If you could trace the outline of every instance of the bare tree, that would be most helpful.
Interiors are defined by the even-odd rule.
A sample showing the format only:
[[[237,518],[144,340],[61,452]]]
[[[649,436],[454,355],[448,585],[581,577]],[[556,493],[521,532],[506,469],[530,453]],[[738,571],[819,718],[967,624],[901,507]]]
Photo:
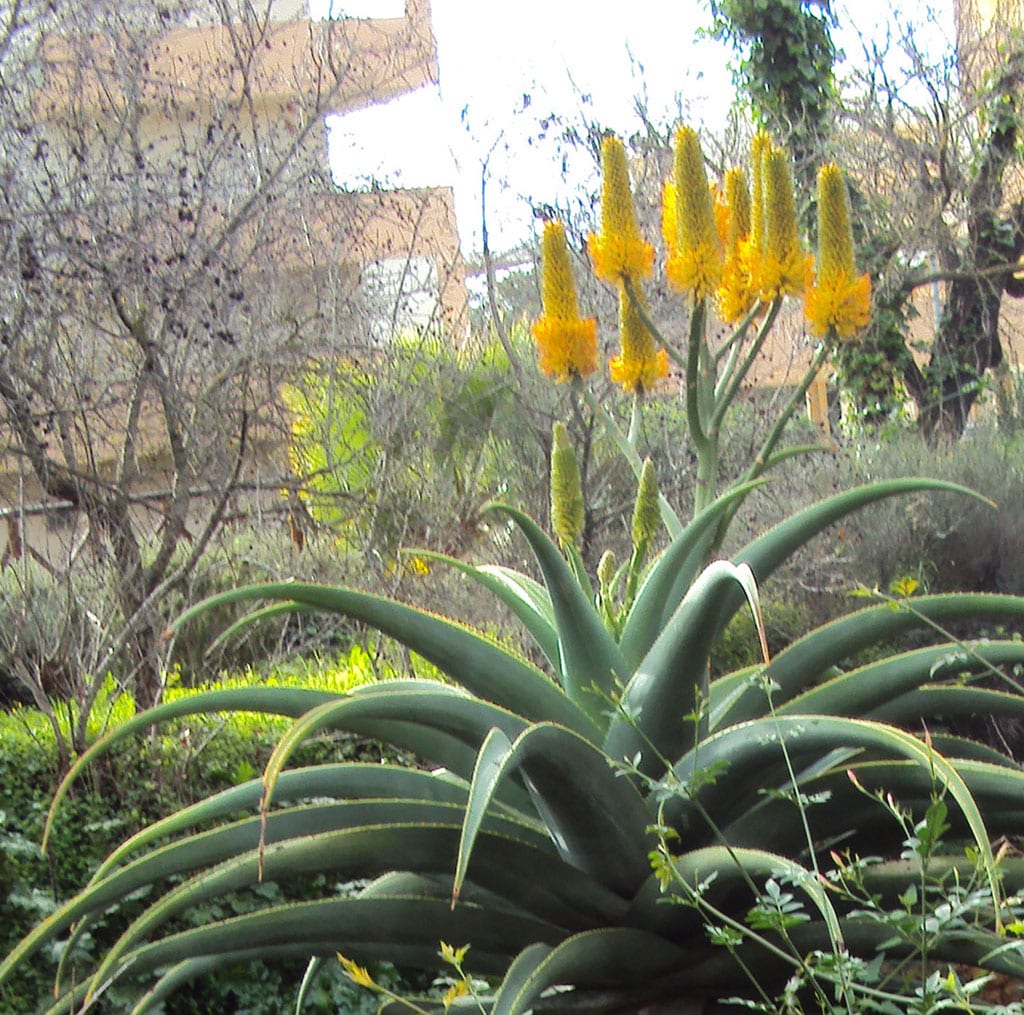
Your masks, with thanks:
[[[82,556],[101,563],[115,576],[112,608],[96,621],[95,673],[124,663],[142,704],[161,695],[160,599],[189,576],[220,526],[237,491],[249,484],[259,449],[278,439],[279,385],[313,349],[324,354],[348,336],[342,325],[353,283],[342,237],[358,235],[359,204],[336,202],[326,166],[324,113],[364,99],[374,87],[386,95],[432,60],[429,38],[392,39],[371,68],[344,21],[320,26],[274,18],[285,4],[236,0],[174,0],[156,5],[88,0],[58,5],[23,0],[0,12],[0,431],[5,439],[6,492],[13,529],[24,519],[15,495],[71,512],[79,526],[58,567],[64,574]]]

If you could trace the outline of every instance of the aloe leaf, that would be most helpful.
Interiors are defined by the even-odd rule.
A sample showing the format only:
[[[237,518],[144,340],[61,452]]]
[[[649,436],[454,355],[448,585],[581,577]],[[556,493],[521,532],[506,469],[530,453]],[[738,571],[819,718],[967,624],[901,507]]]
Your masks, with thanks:
[[[649,872],[648,854],[654,842],[645,829],[649,821],[645,803],[630,782],[616,777],[605,756],[572,732],[549,723],[529,727],[513,742],[498,728],[490,732],[481,749],[468,798],[459,851],[453,899],[457,897],[473,853],[475,840],[498,784],[511,772],[520,768],[537,807],[562,857],[574,867],[586,872],[598,883],[623,896],[632,896]]]
[[[926,682],[936,682],[948,671],[955,675],[983,672],[990,668],[1024,662],[1024,642],[1000,641],[957,646],[951,643],[906,652],[850,671],[798,695],[777,707],[777,714],[829,714],[864,715]]]
[[[342,588],[304,583],[272,583],[242,587],[213,596],[187,610],[171,627],[172,632],[213,607],[249,600],[279,600],[295,602],[326,613],[337,613],[362,622],[390,636],[440,668],[454,680],[479,697],[521,714],[530,721],[556,721],[595,741],[598,733],[592,721],[560,691],[541,670],[494,642],[464,626],[428,612],[381,597]]]
[[[628,675],[627,668],[617,645],[605,627],[592,601],[582,589],[558,548],[528,515],[505,505],[492,505],[493,509],[509,517],[523,533],[537,559],[552,603],[559,642],[560,672],[566,694],[600,727],[606,723],[604,712],[617,683],[624,682]],[[550,720],[569,726],[553,714],[545,717],[528,716],[536,721]]]
[[[428,801],[464,806],[468,789],[465,784],[453,781],[441,773],[359,762],[348,762],[312,766],[283,772],[277,782],[276,793],[279,800],[297,800],[315,798],[340,798],[348,800],[372,798],[385,798]],[[100,880],[130,855],[162,839],[167,839],[181,831],[247,810],[255,810],[263,797],[262,779],[254,779],[225,790],[178,811],[144,828],[110,853],[91,878],[90,883]]]
[[[564,983],[585,987],[632,986],[639,980],[655,978],[671,972],[686,960],[685,951],[654,935],[633,928],[615,927],[592,930],[568,938],[553,948],[536,944],[523,951],[512,964],[495,999],[492,1011],[496,1015],[519,1015],[532,1009],[537,998],[550,987]]]
[[[733,559],[737,562],[748,562],[760,583],[794,552],[829,525],[845,516],[870,504],[894,496],[916,492],[947,492],[961,494],[991,505],[991,501],[964,486],[935,479],[902,478],[864,485],[820,501],[791,516],[745,547]]]
[[[844,747],[873,749],[913,760],[931,773],[953,798],[962,813],[981,856],[995,900],[1000,898],[990,841],[978,806],[955,766],[937,752],[903,730],[858,718],[803,716],[779,716],[748,722],[713,735],[695,748],[672,769],[678,785],[686,787],[703,772],[715,772],[718,765],[724,767],[720,776],[692,792],[693,800],[675,795],[664,804],[663,819],[676,827],[700,820],[695,803],[724,821],[727,815],[741,810],[750,797],[750,772],[763,772],[778,763],[781,741],[799,768],[803,758]]]
[[[459,689],[437,684],[424,688],[418,682],[406,687],[404,681],[392,681],[360,688],[344,699],[326,702],[297,719],[278,741],[266,765],[263,778],[265,790],[264,807],[272,797],[277,779],[293,752],[316,731],[329,728],[373,735],[393,722],[422,726],[425,731],[454,737],[476,752],[491,728],[497,726],[515,736],[528,725],[521,717],[490,703],[470,696]]]
[[[189,715],[234,711],[251,711],[294,717],[300,716],[315,706],[339,698],[336,693],[300,688],[255,686],[205,692],[168,702],[134,716],[96,741],[76,760],[62,780],[55,792],[46,820],[41,848],[46,851],[56,811],[75,780],[85,767],[116,743],[160,723]]]
[[[717,561],[707,566],[691,587],[676,612],[636,671],[623,692],[619,709],[611,720],[604,744],[604,752],[613,760],[634,762],[640,756],[638,769],[650,777],[663,770],[665,760],[675,758],[693,742],[697,721],[686,716],[698,713],[706,693],[708,655],[717,633],[710,620],[725,594],[738,584],[742,595],[755,595],[746,565],[737,566],[728,561]]]
[[[254,610],[237,619],[217,635],[205,650],[207,657],[220,649],[230,641],[253,626],[283,616],[294,614],[306,614],[318,612],[316,608],[296,602],[277,603]]]
[[[652,564],[646,573],[625,623],[620,640],[620,648],[630,672],[636,668],[650,649],[684,597],[697,575],[707,563],[706,556],[720,518],[731,506],[761,483],[755,482],[730,490],[692,520]]]
[[[948,686],[936,687],[926,686],[901,694],[873,711],[869,718],[899,724],[908,722],[912,717],[933,715],[948,718],[979,716],[1000,716],[1009,718],[1024,719],[1024,698],[1021,694],[974,686]]]
[[[305,971],[297,993],[295,1009],[295,1015],[302,1015],[308,995],[326,960],[324,956],[314,956],[309,962]]]
[[[530,634],[553,668],[557,670],[559,663],[558,639],[550,596],[542,585],[529,576],[510,568],[494,565],[471,565],[454,557],[418,549],[417,555],[426,559],[441,562],[466,575],[493,593],[519,620]]]
[[[923,596],[909,600],[869,607],[823,625],[794,642],[774,658],[766,673],[774,686],[772,698],[776,708],[816,682],[830,670],[861,651],[880,645],[914,629],[929,628],[932,624],[961,623],[973,619],[1003,617],[1024,619],[1024,598],[1006,595],[973,593]],[[713,728],[748,720],[765,714],[769,707],[762,686],[750,685],[744,693],[728,702],[727,708],[713,707],[710,722]]]
[[[369,899],[334,899],[283,905],[178,933],[130,952],[113,974],[114,979],[130,971],[133,976],[142,976],[164,967],[198,958],[233,960],[241,953],[248,958],[271,958],[345,954],[363,963],[379,960],[391,961],[426,969],[436,969],[438,940],[472,941],[474,970],[483,975],[501,974],[518,951],[536,941],[555,943],[562,934],[547,924],[515,911],[463,906],[454,911],[443,901],[413,897],[378,897]]]
[[[262,849],[251,848],[183,882],[146,909],[108,951],[93,977],[101,983],[125,956],[174,917],[239,888],[264,880],[285,881],[308,874],[331,872],[348,877],[360,877],[395,870],[434,874],[452,870],[461,826],[456,816],[387,804],[380,806],[377,823],[297,834]],[[516,907],[553,926],[577,930],[619,917],[626,910],[623,901],[558,860],[549,843],[530,843],[507,834],[507,826],[489,820],[479,839],[473,881],[505,900],[504,907]],[[181,870],[185,851],[181,847],[162,853],[148,869],[158,868],[161,876]]]

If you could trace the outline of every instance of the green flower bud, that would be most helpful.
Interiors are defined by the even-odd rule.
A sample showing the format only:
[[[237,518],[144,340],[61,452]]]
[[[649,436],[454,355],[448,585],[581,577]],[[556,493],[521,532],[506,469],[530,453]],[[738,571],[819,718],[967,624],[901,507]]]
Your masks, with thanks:
[[[601,591],[604,593],[610,590],[614,581],[616,572],[616,559],[613,551],[609,549],[603,553],[598,564],[597,575]]]
[[[632,537],[634,548],[646,547],[656,535],[661,523],[661,515],[659,505],[659,492],[657,478],[654,466],[650,459],[646,459],[643,464],[632,520]]]
[[[585,511],[579,466],[570,442],[567,429],[563,423],[555,422],[553,429],[553,443],[551,457],[551,526],[554,533],[565,544],[576,544],[583,533]]]

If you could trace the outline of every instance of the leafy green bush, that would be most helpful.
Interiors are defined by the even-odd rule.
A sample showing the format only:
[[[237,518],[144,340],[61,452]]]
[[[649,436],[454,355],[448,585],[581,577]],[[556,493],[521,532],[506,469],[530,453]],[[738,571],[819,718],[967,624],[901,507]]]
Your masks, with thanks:
[[[49,718],[33,708],[20,707],[0,714],[0,777],[4,790],[0,821],[0,953],[6,954],[30,926],[52,913],[61,899],[90,877],[114,842],[209,793],[215,793],[253,778],[288,725],[261,713],[235,712],[226,717],[198,716],[170,724],[145,741],[126,743],[103,756],[54,824],[46,857],[39,851],[47,809],[60,775],[58,740]],[[167,1012],[238,1011],[276,1013],[300,972],[244,964],[235,966],[169,1006]],[[241,689],[260,683],[270,686],[319,686],[339,693],[387,675],[364,648],[356,646],[338,664],[292,666],[262,678],[250,671],[196,688],[170,687],[167,700],[180,701],[215,687]],[[59,952],[51,950],[0,990],[0,1014],[19,1015],[34,1010],[51,985]],[[321,739],[304,747],[304,763],[315,764],[355,758],[369,763],[394,762],[397,757],[373,741],[343,737]],[[87,724],[90,741],[125,724],[135,715],[134,703],[108,676]],[[313,1011],[372,1011],[375,1007],[338,972],[319,985]],[[233,896],[207,911],[204,916],[237,914],[288,897],[272,885]],[[101,919],[77,946],[79,959],[94,957],[113,942],[112,929]],[[74,704],[64,702],[53,707],[64,738],[76,719]],[[384,981],[405,984],[383,965],[374,970]],[[299,886],[305,892],[319,891],[323,886]]]

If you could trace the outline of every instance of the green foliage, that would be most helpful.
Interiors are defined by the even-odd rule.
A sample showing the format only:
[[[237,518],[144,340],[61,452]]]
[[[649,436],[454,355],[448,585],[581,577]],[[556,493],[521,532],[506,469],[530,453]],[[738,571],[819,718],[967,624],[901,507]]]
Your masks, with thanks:
[[[364,984],[363,966],[387,959],[434,971],[444,941],[460,977],[498,979],[470,1002],[496,1012],[529,1011],[551,986],[565,987],[542,1004],[567,1010],[630,1008],[685,989],[720,998],[738,995],[756,1004],[795,977],[821,992],[837,981],[857,1003],[874,995],[843,971],[852,962],[896,964],[905,976],[884,989],[908,1002],[943,961],[966,961],[1018,976],[1024,957],[997,934],[1001,921],[1019,917],[1003,900],[1024,885],[1020,863],[992,855],[989,836],[1018,833],[1024,771],[975,744],[939,735],[939,717],[997,707],[1020,715],[1021,698],[974,687],[976,675],[1024,661],[1024,645],[1014,640],[965,643],[940,633],[950,620],[1024,617],[1024,600],[1005,596],[927,596],[872,605],[797,639],[766,665],[708,678],[708,661],[718,636],[746,600],[760,619],[757,587],[812,535],[858,508],[897,494],[954,490],[936,481],[905,480],[860,488],[811,506],[722,561],[702,569],[707,533],[730,502],[717,502],[651,562],[620,627],[609,631],[589,580],[525,514],[498,508],[524,535],[537,559],[543,584],[509,569],[463,567],[464,572],[511,607],[547,661],[547,672],[467,627],[391,600],[340,588],[297,583],[246,587],[217,597],[183,617],[181,624],[215,604],[263,600],[287,609],[334,611],[376,628],[442,669],[448,684],[398,679],[341,694],[288,686],[215,690],[172,701],[129,721],[89,750],[56,795],[54,815],[78,775],[136,731],[210,710],[258,712],[296,719],[275,748],[263,775],[176,813],[114,851],[80,893],[55,911],[0,964],[0,983],[69,931],[78,941],[110,907],[171,878],[171,889],[151,893],[101,958],[86,957],[63,970],[57,1013],[103,988],[133,992],[141,1013],[193,980],[249,957],[347,956],[349,974]],[[957,883],[972,887],[971,918],[927,926],[927,940],[894,933],[893,919],[865,919],[859,896],[825,889],[860,868],[859,855],[910,850],[905,858],[864,866],[863,882],[884,912],[939,913],[932,866],[939,840],[971,849],[969,860],[948,862],[947,899]],[[431,771],[362,764],[308,766],[293,755],[308,738],[327,729],[380,737],[428,762]],[[318,898],[296,905],[268,898],[244,916],[218,910],[229,892],[297,878],[322,884]],[[910,628],[931,631],[934,645],[888,656],[883,646]],[[337,895],[329,886],[358,876],[370,880],[355,896]],[[843,672],[847,660],[873,649],[878,661]],[[925,742],[903,730],[924,718],[934,732]],[[828,855],[838,842],[848,858]]]
[[[712,4],[716,35],[733,43],[744,55],[738,72],[744,93],[749,94],[754,108],[780,137],[791,139],[799,162],[812,155],[818,142],[827,134],[833,90],[832,68],[836,55],[830,34],[830,15],[827,8],[806,0],[715,0]]]
[[[464,354],[445,339],[415,336],[395,342],[378,361],[369,363],[314,364],[301,379],[285,387],[283,396],[292,416],[290,456],[302,500],[315,520],[336,534],[340,546],[360,552],[367,547],[388,558],[411,532],[430,532],[449,545],[458,545],[475,528],[481,503],[496,492],[521,483],[514,446],[521,442],[524,413],[516,411],[515,379],[504,351],[496,342]]]
[[[127,743],[106,754],[72,796],[55,824],[46,856],[39,850],[48,804],[59,779],[58,739],[49,718],[33,708],[21,707],[0,714],[0,778],[4,787],[0,824],[0,955],[9,952],[26,929],[52,913],[60,900],[93,875],[112,843],[209,793],[218,792],[254,778],[288,725],[259,713],[239,711],[226,716],[201,715],[168,725],[142,743]],[[259,965],[243,964],[229,967],[165,1009],[170,1013],[224,1011],[279,1012],[280,998],[293,991],[302,968],[269,969]],[[261,678],[250,672],[226,678],[202,688],[170,687],[167,700],[181,701],[213,687],[243,689],[262,679],[274,687],[324,687],[338,693],[388,675],[363,648],[355,648],[333,665],[290,667]],[[0,989],[0,1015],[24,1015],[50,990],[60,950],[50,949]],[[343,738],[322,738],[303,747],[303,764],[320,764],[355,758],[372,764],[395,758],[374,742]],[[135,714],[134,703],[108,675],[88,721],[90,740],[119,727]],[[310,1011],[369,1011],[376,1009],[338,972],[319,981]],[[234,895],[193,915],[197,920],[236,915],[286,897],[274,885]],[[76,946],[80,962],[96,956],[117,938],[107,921],[100,919]],[[54,705],[62,738],[75,719],[73,703]],[[391,967],[377,966],[377,973],[386,982],[396,981]],[[299,894],[323,890],[323,886],[299,886]],[[128,1008],[131,1004],[123,994],[114,1004]],[[129,903],[129,911],[138,911],[139,901]]]

